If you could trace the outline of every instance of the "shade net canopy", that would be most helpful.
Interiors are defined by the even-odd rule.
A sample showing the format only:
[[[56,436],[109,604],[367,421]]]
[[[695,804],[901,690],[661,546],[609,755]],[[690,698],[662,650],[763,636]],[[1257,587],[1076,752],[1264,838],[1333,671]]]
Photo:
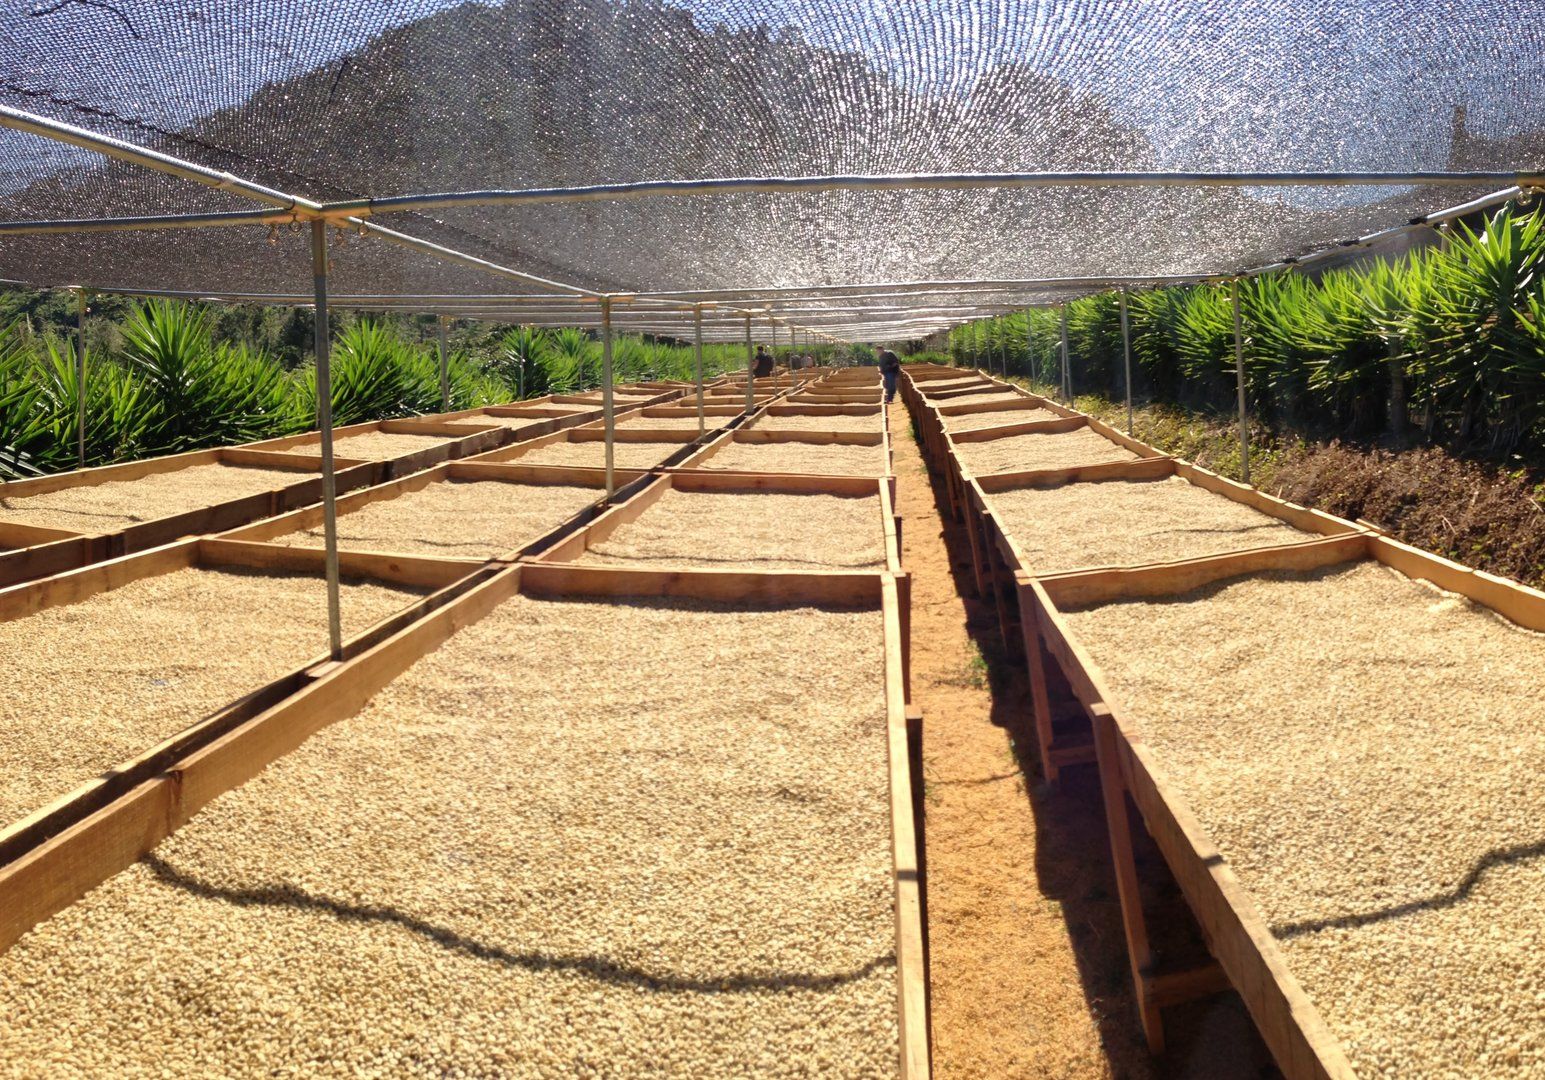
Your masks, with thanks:
[[[271,0],[32,0],[0,8],[0,103],[319,203],[429,193],[558,188],[735,177],[1047,172],[1542,173],[1545,155],[1545,5],[1535,0],[1023,0],[647,0],[537,0],[491,3]],[[499,266],[589,290],[616,293],[796,289],[896,282],[1010,281],[1237,273],[1440,211],[1504,186],[1482,179],[1460,184],[1110,187],[1080,183],[1041,187],[712,193],[579,202],[438,205],[377,212],[370,221]],[[306,231],[265,225],[0,236],[0,277],[31,284],[179,290],[206,295],[305,293],[311,280]],[[221,213],[268,208],[266,203],[20,130],[0,132],[0,222]],[[744,304],[839,334],[844,326],[879,340],[970,317],[974,305],[1056,301],[1079,288],[1020,284],[990,295],[956,288],[894,298],[743,296]],[[334,294],[464,296],[546,290],[506,275],[361,234],[333,249]]]

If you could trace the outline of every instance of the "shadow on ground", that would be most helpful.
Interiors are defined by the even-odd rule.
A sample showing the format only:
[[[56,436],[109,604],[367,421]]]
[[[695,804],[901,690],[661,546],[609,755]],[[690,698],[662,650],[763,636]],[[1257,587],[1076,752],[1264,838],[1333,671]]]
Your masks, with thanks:
[[[991,721],[1009,736],[1018,772],[954,783],[986,783],[1021,775],[1036,828],[1036,884],[1043,896],[1058,903],[1072,942],[1084,995],[1096,1023],[1112,1076],[1122,1080],[1222,1080],[1233,1077],[1266,1080],[1280,1076],[1237,994],[1228,993],[1164,1010],[1167,1051],[1157,1058],[1149,1053],[1138,1021],[1097,773],[1092,765],[1065,768],[1058,786],[1042,783],[1037,761],[1028,678],[1021,658],[1006,651],[993,600],[976,596],[969,543],[962,524],[953,519],[942,478],[929,467],[928,474],[955,585],[966,606],[966,630],[983,657],[992,698]],[[1156,955],[1161,965],[1187,966],[1207,958],[1197,927],[1160,854],[1145,835],[1134,841]],[[1072,693],[1064,685],[1053,688],[1054,697],[1070,705]]]

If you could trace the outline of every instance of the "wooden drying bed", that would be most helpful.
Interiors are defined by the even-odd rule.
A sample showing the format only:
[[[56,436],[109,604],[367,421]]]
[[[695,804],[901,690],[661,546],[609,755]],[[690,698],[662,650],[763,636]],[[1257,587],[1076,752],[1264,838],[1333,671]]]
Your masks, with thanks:
[[[710,444],[684,463],[684,467],[696,469],[721,469],[745,473],[787,473],[834,476],[883,476],[889,473],[888,435],[884,432],[850,432],[772,431],[741,428]]]
[[[189,535],[227,529],[321,499],[320,461],[301,456],[231,448],[208,450],[0,483],[0,546],[9,549],[0,551],[0,585],[38,578],[151,547]],[[370,484],[379,473],[376,465],[340,458],[335,476],[339,492]]]
[[[479,456],[480,461],[511,462],[532,465],[603,469],[605,458],[604,430],[586,427],[568,430],[510,446]],[[614,433],[613,453],[614,467],[618,469],[648,469],[687,456],[698,439],[695,429],[685,433],[664,433],[648,429],[619,426]]]
[[[542,561],[652,568],[715,568],[745,570],[867,569],[900,572],[895,519],[888,483],[855,477],[810,477],[782,474],[751,475],[677,471],[658,478],[635,497],[615,507],[564,542],[542,553]]]
[[[337,501],[339,548],[480,560],[514,557],[528,547],[578,527],[595,514],[605,480],[590,469],[577,470],[473,461],[458,461],[345,496]],[[228,538],[316,548],[324,544],[322,507],[313,506],[222,534]],[[618,469],[615,479],[622,486],[615,497],[624,498],[632,491],[626,486],[648,474]]]
[[[1379,536],[1361,533],[1290,547],[1274,548],[1145,568],[1060,575],[1022,583],[1036,609],[1038,624],[1051,656],[1064,668],[1082,702],[1095,711],[1103,780],[1108,790],[1108,806],[1125,791],[1133,799],[1208,935],[1209,941],[1231,983],[1240,991],[1280,1065],[1290,1077],[1351,1076],[1345,1049],[1325,1024],[1314,1004],[1304,993],[1288,963],[1296,953],[1305,957],[1305,969],[1320,979],[1317,995],[1347,1009],[1346,991],[1324,982],[1319,973],[1338,956],[1334,942],[1345,939],[1349,949],[1367,948],[1393,919],[1421,919],[1422,906],[1404,907],[1397,901],[1406,883],[1386,876],[1377,887],[1397,900],[1377,917],[1368,913],[1378,909],[1320,911],[1320,917],[1277,926],[1294,943],[1286,958],[1279,940],[1236,875],[1230,857],[1241,858],[1248,872],[1269,883],[1273,870],[1257,868],[1266,851],[1219,851],[1189,802],[1161,768],[1161,757],[1142,737],[1139,718],[1154,709],[1170,709],[1174,703],[1184,707],[1185,698],[1142,697],[1130,701],[1134,714],[1095,660],[1078,628],[1087,634],[1098,618],[1100,606],[1148,597],[1178,597],[1193,590],[1213,588],[1194,599],[1199,608],[1191,612],[1177,606],[1168,618],[1209,617],[1207,605],[1233,588],[1263,589],[1267,584],[1214,585],[1268,572],[1301,574],[1339,566],[1356,559],[1373,560],[1489,607],[1527,629],[1545,629],[1545,595],[1499,578],[1476,572]],[[1272,692],[1291,716],[1302,716],[1317,732],[1318,746],[1311,753],[1345,752],[1337,769],[1316,778],[1325,790],[1279,795],[1283,798],[1336,800],[1336,784],[1348,785],[1342,801],[1378,797],[1392,809],[1399,806],[1400,793],[1422,780],[1422,770],[1456,767],[1465,772],[1467,753],[1477,767],[1471,781],[1486,783],[1499,778],[1492,763],[1479,765],[1472,756],[1486,753],[1484,743],[1462,746],[1445,761],[1434,754],[1408,779],[1385,767],[1398,765],[1389,755],[1398,754],[1402,760],[1426,754],[1420,739],[1467,739],[1464,729],[1453,726],[1471,721],[1469,712],[1457,717],[1452,694],[1482,692],[1467,686],[1473,675],[1458,683],[1444,677],[1442,668],[1417,675],[1418,680],[1438,678],[1444,687],[1441,720],[1424,728],[1418,716],[1408,724],[1401,720],[1401,734],[1385,738],[1371,762],[1344,738],[1327,738],[1348,723],[1360,728],[1356,701],[1365,695],[1385,692],[1419,694],[1419,683],[1389,682],[1389,673],[1347,685],[1348,696],[1317,712],[1313,707],[1315,695],[1336,694],[1335,675],[1323,675],[1300,693],[1291,689],[1292,680],[1309,678],[1321,670],[1310,659],[1301,671],[1290,678],[1288,688],[1274,687]],[[1355,888],[1381,872],[1374,861],[1392,843],[1409,845],[1412,838],[1393,835],[1374,816],[1361,823],[1354,807],[1362,803],[1349,803],[1336,811],[1338,828],[1345,827],[1331,852],[1317,850],[1300,858],[1323,861],[1339,850],[1353,852],[1343,884]],[[1366,1025],[1387,1024],[1409,1004],[1392,1004],[1390,995],[1379,992],[1381,986],[1390,988],[1395,998],[1404,991],[1417,992],[1414,982],[1387,967],[1401,962],[1388,955],[1375,974],[1358,983],[1358,1009],[1371,1008],[1374,1015],[1358,1014],[1358,1024],[1341,1028],[1350,1036],[1355,1025],[1363,1042],[1347,1041],[1362,1052],[1380,1039]],[[1235,642],[1242,672],[1281,661],[1297,635],[1316,636],[1313,623],[1299,628],[1291,614],[1285,624],[1265,623],[1276,632],[1273,643],[1251,646],[1251,637],[1241,631],[1220,640],[1222,646]],[[1123,888],[1122,901],[1135,970],[1143,967],[1146,957],[1146,931],[1140,904],[1136,900],[1122,832],[1113,832],[1113,847]],[[1228,689],[1242,675],[1225,671],[1226,665],[1214,664],[1206,682],[1193,682],[1194,690],[1216,686],[1223,692],[1207,703],[1196,702],[1197,722],[1213,717],[1224,723],[1240,699]],[[1370,630],[1343,615],[1337,606],[1338,624],[1329,624],[1323,633],[1327,659]],[[1260,761],[1251,788],[1265,793],[1254,822],[1269,825],[1268,811],[1280,822],[1270,785],[1289,777],[1278,777]],[[1516,790],[1507,796],[1493,795],[1479,805],[1470,800],[1463,814],[1470,820],[1516,802]],[[1484,716],[1476,716],[1490,735],[1499,734],[1494,718],[1517,709],[1528,696],[1520,689],[1500,714],[1495,703]],[[1400,653],[1376,655],[1359,643],[1357,655],[1378,665],[1377,670],[1399,674]],[[1121,654],[1107,641],[1100,657],[1118,666],[1123,686],[1140,689]],[[1162,1039],[1157,1002],[1144,997],[1143,1019],[1152,1039]],[[1267,900],[1285,912],[1294,910],[1290,894],[1268,883]],[[1345,843],[1346,837],[1362,827],[1379,830],[1377,849],[1369,844]],[[1262,834],[1256,845],[1292,843],[1294,832],[1279,825],[1273,833]],[[1433,871],[1420,870],[1428,887],[1444,892],[1444,872],[1435,864],[1423,863]],[[1423,609],[1425,618],[1441,617],[1454,602],[1435,597]],[[1456,1016],[1437,1015],[1419,1023],[1427,1030],[1462,1023]],[[1453,827],[1435,831],[1422,825],[1416,835],[1417,845],[1447,836]],[[1433,797],[1442,795],[1429,785],[1422,785],[1420,814],[1425,821]],[[1188,771],[1193,749],[1170,747],[1179,767]],[[1420,979],[1422,1000],[1430,995],[1442,1010],[1440,988]],[[1353,781],[1347,771],[1366,766],[1384,771]],[[1410,716],[1413,708],[1425,708],[1419,701],[1402,700],[1398,707],[1401,717]],[[1514,629],[1516,647],[1539,652],[1538,639],[1519,639]],[[1510,742],[1508,757],[1534,752],[1528,745]],[[1473,672],[1478,645],[1466,649],[1467,672]],[[1410,602],[1391,595],[1388,603],[1411,612]],[[1371,1066],[1382,1060],[1376,1047],[1364,1061]],[[1255,828],[1246,815],[1231,830]],[[1198,654],[1194,643],[1187,662],[1194,671]],[[1454,797],[1466,799],[1463,780],[1455,786]],[[1281,728],[1280,737],[1290,741],[1296,728]],[[1454,1002],[1450,1008],[1462,1014],[1469,1002]],[[1199,779],[1189,779],[1195,790],[1207,794]],[[1092,609],[1070,620],[1065,611]],[[1483,618],[1460,611],[1447,613],[1454,617]],[[1257,619],[1267,610],[1258,603],[1253,606]],[[1422,950],[1423,962],[1431,962],[1431,948]],[[1319,950],[1308,940],[1323,934]],[[1503,629],[1493,622],[1487,632],[1494,635]],[[1367,612],[1367,618],[1382,618],[1383,611]],[[1401,739],[1415,740],[1408,746],[1393,746]],[[1387,722],[1381,714],[1370,719],[1375,724]],[[1330,901],[1335,906],[1335,896],[1320,896],[1320,902]],[[1219,822],[1231,821],[1225,808]],[[1388,849],[1398,859],[1399,848]],[[1153,649],[1151,632],[1146,649]],[[1450,661],[1461,659],[1451,652]],[[1345,925],[1334,920],[1346,917]]]
[[[9,638],[9,694],[0,707],[0,753],[9,758],[0,790],[0,864],[66,827],[155,772],[171,757],[212,738],[297,689],[326,656],[327,614],[320,552],[299,552],[280,561],[254,546],[213,540],[189,540],[0,591],[0,638]],[[390,560],[346,554],[341,561],[345,656],[360,651],[452,597],[479,565],[441,560]]]
[[[431,1067],[491,1071],[549,1044],[628,1073],[663,1061],[688,1074],[727,1060],[731,1071],[753,1071],[767,1051],[830,1071],[928,1075],[925,973],[898,592],[889,574],[660,573],[524,564],[504,571],[258,714],[0,870],[0,941],[7,944],[91,886],[115,875],[204,808],[208,812],[160,851],[16,945],[0,964],[7,1016],[19,1017],[1,1054],[22,1071],[53,1054],[58,1031],[71,1030],[87,1070],[115,1072],[145,1054],[281,1054],[298,1045],[358,1065],[426,1047],[396,1025],[405,1014],[448,1034]],[[294,1005],[281,1039],[222,1040],[221,1017],[238,1026],[259,1013],[209,1011],[165,980]],[[745,681],[699,680],[703,656],[728,651]],[[146,1004],[167,1023],[149,1045],[136,1040],[134,1018]],[[825,696],[766,694],[791,677],[808,687],[816,663]],[[641,684],[672,722],[635,707]],[[448,803],[442,753],[464,798]],[[808,638],[822,646],[784,651],[767,643]],[[575,999],[599,1012],[569,1028]],[[360,713],[303,748],[316,731]],[[92,994],[73,993],[89,968]]]

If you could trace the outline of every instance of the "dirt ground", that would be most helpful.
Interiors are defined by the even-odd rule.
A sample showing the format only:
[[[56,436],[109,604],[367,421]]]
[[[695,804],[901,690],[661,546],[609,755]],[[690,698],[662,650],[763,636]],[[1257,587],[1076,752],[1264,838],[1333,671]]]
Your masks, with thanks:
[[[943,509],[942,490],[926,470],[903,407],[890,411],[900,513],[903,519],[903,564],[913,578],[913,702],[923,710],[927,908],[934,1068],[940,1080],[993,1077],[1124,1080],[1267,1078],[1277,1075],[1238,998],[1230,994],[1165,1012],[1170,1050],[1159,1060],[1150,1056],[1137,1021],[1097,782],[1092,767],[1068,768],[1058,790],[1037,782],[1027,680],[1021,666],[1007,664],[990,604],[970,597],[971,576],[966,536]],[[1162,863],[1150,852],[1143,865],[1165,885]]]

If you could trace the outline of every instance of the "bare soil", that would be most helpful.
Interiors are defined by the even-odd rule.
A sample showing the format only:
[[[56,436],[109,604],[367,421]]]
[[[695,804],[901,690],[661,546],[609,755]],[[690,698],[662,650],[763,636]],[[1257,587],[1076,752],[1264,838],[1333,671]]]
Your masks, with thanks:
[[[991,603],[972,596],[969,547],[963,528],[941,512],[943,480],[930,477],[913,438],[905,410],[897,408],[891,426],[904,540],[903,563],[912,578],[913,700],[924,714],[925,846],[934,1066],[940,1080],[998,1077],[1082,1080],[1257,1080],[1277,1076],[1237,996],[1226,995],[1166,1011],[1170,1051],[1162,1061],[1150,1057],[1138,1026],[1098,784],[1091,768],[1068,769],[1058,789],[1036,781],[1029,691],[1023,666],[1006,658]],[[1148,850],[1142,869],[1161,886],[1173,888],[1155,854]]]

